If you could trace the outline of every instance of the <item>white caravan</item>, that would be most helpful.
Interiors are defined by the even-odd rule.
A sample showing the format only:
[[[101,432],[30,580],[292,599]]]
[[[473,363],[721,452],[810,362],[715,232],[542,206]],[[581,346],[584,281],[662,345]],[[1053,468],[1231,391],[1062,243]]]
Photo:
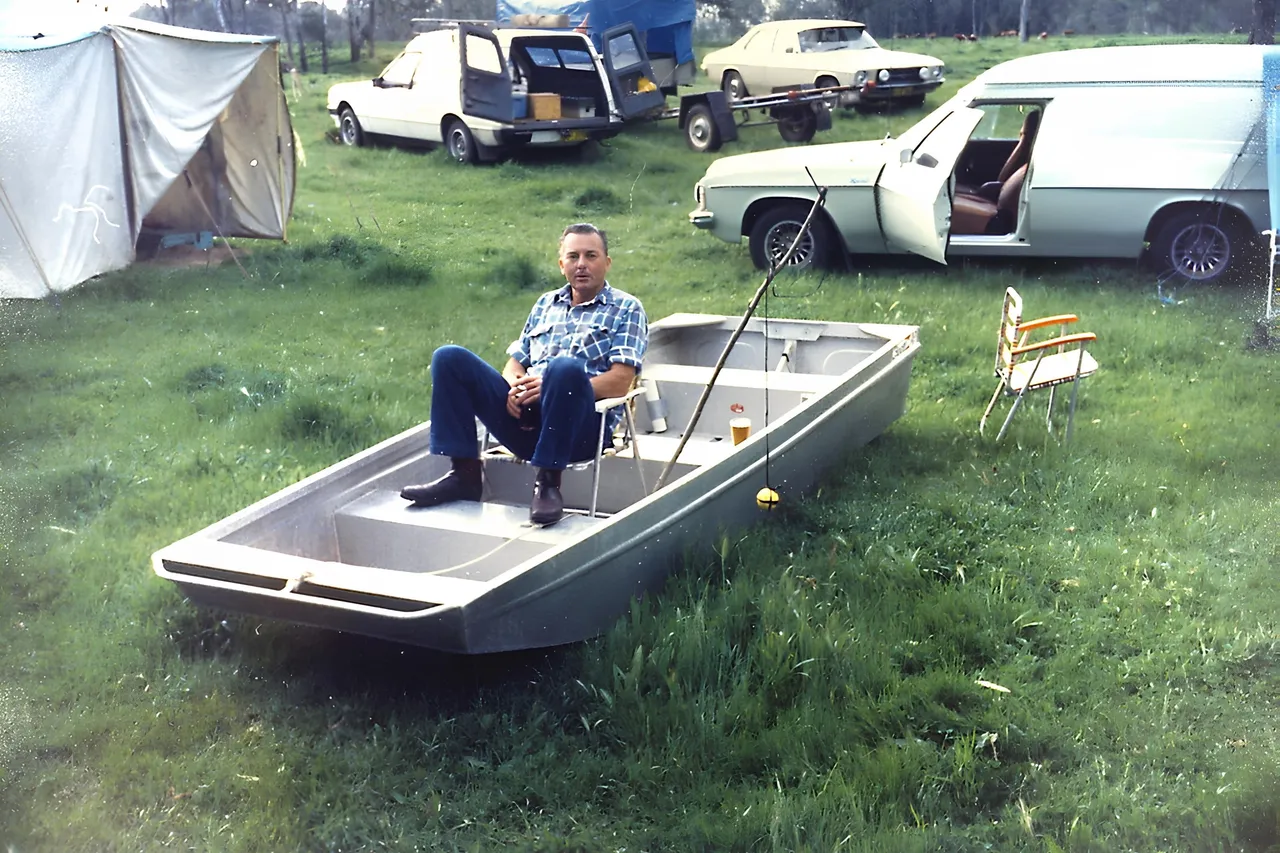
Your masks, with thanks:
[[[696,185],[691,223],[733,243],[748,237],[753,259],[761,267],[777,261],[787,251],[820,187],[827,188],[825,210],[790,261],[800,266],[838,263],[847,255],[913,252],[940,262],[958,256],[1149,258],[1157,268],[1202,281],[1215,279],[1258,250],[1258,233],[1269,226],[1262,82],[1263,47],[1239,45],[1158,45],[1073,50],[1028,56],[994,66],[898,138],[792,148],[720,158]]]

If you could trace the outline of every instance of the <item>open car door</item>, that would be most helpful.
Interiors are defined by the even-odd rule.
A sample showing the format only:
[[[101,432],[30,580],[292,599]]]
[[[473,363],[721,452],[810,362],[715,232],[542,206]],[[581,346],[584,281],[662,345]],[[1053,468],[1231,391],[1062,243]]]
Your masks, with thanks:
[[[914,150],[903,149],[899,158],[889,158],[876,185],[877,205],[882,233],[891,245],[923,256],[944,264],[951,223],[950,177],[965,145],[983,114],[981,110],[961,106],[941,121]]]
[[[485,28],[467,24],[459,24],[459,39],[461,70],[461,103],[465,115],[505,122],[513,122],[513,86],[501,48],[495,35]]]
[[[651,110],[665,106],[666,98],[655,82],[655,76],[645,50],[641,44],[635,27],[631,24],[624,24],[607,29],[603,35],[603,57],[605,66],[619,111],[624,119],[632,118]]]

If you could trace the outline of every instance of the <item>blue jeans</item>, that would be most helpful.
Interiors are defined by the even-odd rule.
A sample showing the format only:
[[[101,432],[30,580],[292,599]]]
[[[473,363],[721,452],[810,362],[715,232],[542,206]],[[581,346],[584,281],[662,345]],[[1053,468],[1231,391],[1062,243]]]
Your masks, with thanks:
[[[552,359],[542,377],[539,418],[527,429],[506,410],[509,384],[499,371],[463,347],[448,344],[434,351],[431,367],[432,379],[430,441],[431,453],[459,458],[477,457],[476,417],[487,426],[492,435],[516,455],[541,468],[564,469],[570,462],[593,458],[597,448],[601,416],[594,411],[595,395],[581,359],[565,356]]]

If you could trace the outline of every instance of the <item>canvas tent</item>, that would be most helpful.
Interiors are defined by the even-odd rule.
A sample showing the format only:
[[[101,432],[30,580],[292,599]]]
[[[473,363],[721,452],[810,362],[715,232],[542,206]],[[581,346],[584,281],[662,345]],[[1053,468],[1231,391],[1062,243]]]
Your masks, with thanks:
[[[38,298],[68,289],[97,274],[127,266],[134,259],[138,238],[145,232],[208,232],[225,237],[284,238],[294,196],[295,166],[292,126],[280,82],[278,46],[274,38],[204,32],[128,19],[70,35],[0,35],[0,81],[8,106],[0,132],[0,298]]]

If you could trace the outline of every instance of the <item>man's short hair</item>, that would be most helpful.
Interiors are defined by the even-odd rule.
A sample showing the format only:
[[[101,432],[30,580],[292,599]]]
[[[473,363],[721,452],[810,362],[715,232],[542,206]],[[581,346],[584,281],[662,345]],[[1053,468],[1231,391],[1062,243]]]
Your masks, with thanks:
[[[605,231],[590,223],[582,222],[569,225],[564,230],[560,239],[560,246],[562,247],[566,237],[571,234],[593,234],[599,236],[602,242],[605,256],[609,256],[608,247],[608,239]]]

